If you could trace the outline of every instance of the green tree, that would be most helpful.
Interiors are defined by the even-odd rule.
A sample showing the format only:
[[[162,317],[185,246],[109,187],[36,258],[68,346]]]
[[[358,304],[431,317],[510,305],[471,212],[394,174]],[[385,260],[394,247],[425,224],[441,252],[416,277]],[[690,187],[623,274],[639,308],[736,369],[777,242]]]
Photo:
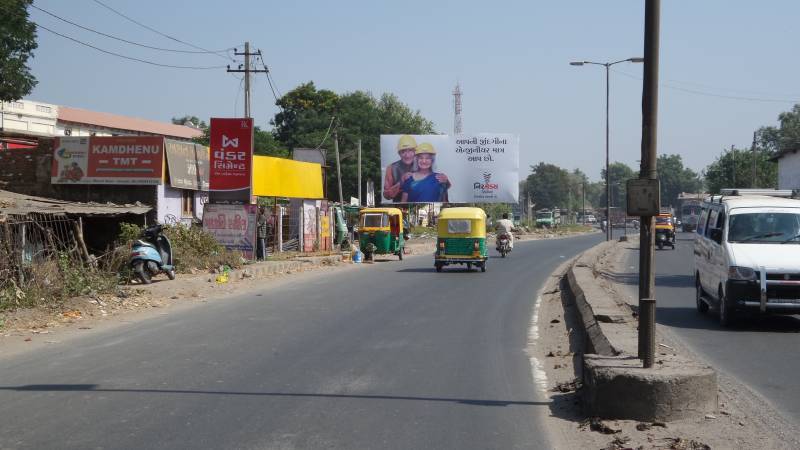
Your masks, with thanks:
[[[781,113],[778,118],[779,122],[779,127],[775,127],[771,126],[763,127],[756,131],[756,145],[762,150],[772,155],[776,155],[779,151],[790,150],[794,150],[800,148],[800,104],[795,104],[791,111]]]
[[[614,162],[609,165],[611,175],[610,179],[611,189],[611,206],[625,208],[626,204],[626,186],[627,180],[637,177],[638,173],[624,163],[618,162]],[[603,182],[603,188],[599,200],[599,207],[606,208],[606,188],[605,184],[606,176],[606,170],[602,168],[601,175]]]
[[[754,154],[752,150],[735,148],[724,152],[704,170],[706,189],[712,194],[719,193],[721,188],[753,188],[752,175],[752,170]],[[777,163],[770,160],[771,153],[757,146],[755,154],[757,179],[755,187],[762,188],[777,188]]]
[[[680,155],[675,154],[667,155],[663,154],[658,156],[657,165],[660,184],[661,206],[676,206],[678,195],[682,192],[695,193],[702,191],[702,181],[696,172],[688,168],[684,167],[682,159]]]
[[[548,209],[566,207],[569,199],[570,176],[569,172],[558,166],[551,164],[541,162],[531,168],[531,172],[527,179],[528,190],[531,194],[535,209]]]
[[[0,101],[15,101],[30,93],[37,83],[35,78],[31,73],[27,63],[33,52],[37,47],[36,38],[36,26],[28,20],[28,8],[33,0],[0,0]]]

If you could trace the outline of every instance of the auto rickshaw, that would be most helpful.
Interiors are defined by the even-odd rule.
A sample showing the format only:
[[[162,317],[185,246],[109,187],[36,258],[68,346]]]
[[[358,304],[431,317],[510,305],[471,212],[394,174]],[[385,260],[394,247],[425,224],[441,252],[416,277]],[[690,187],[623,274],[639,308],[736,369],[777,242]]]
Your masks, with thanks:
[[[668,244],[674,251],[675,247],[675,219],[671,213],[660,213],[655,219],[655,241],[659,250]]]
[[[469,207],[453,207],[442,210],[438,218],[438,231],[437,246],[435,254],[435,267],[437,272],[441,272],[444,266],[452,264],[466,264],[468,270],[474,265],[479,266],[482,272],[486,272],[486,263],[488,256],[486,242],[486,214],[481,208]]]
[[[404,232],[402,212],[399,208],[365,208],[360,211],[359,218],[359,247],[366,260],[372,260],[375,255],[385,255],[389,254],[397,255],[401,261],[403,257],[404,242],[406,237]]]

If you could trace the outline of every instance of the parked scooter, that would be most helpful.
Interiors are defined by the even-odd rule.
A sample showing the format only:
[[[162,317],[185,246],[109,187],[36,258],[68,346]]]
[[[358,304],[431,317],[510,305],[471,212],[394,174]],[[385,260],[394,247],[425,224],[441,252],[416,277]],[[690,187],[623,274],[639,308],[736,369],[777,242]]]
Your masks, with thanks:
[[[498,236],[497,241],[497,250],[501,255],[502,258],[505,258],[507,254],[511,252],[510,242],[510,238],[507,234],[503,233]]]
[[[171,244],[169,240],[163,233],[163,225],[157,224],[145,229],[142,233],[141,238],[133,244],[130,258],[130,264],[133,271],[137,278],[144,284],[150,284],[152,277],[164,272],[171,280],[175,280],[175,272],[173,264],[173,252]]]

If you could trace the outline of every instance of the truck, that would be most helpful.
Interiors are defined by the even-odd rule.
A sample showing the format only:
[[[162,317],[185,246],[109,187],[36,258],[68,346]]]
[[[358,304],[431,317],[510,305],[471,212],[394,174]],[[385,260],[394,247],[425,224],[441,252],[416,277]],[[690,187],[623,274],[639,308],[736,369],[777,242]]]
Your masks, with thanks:
[[[685,232],[692,232],[696,230],[700,215],[705,194],[699,193],[680,193],[677,200],[677,218],[680,222],[681,230]]]
[[[561,224],[561,218],[560,211],[557,207],[556,209],[541,209],[536,212],[536,220],[535,224],[537,228],[554,228]]]

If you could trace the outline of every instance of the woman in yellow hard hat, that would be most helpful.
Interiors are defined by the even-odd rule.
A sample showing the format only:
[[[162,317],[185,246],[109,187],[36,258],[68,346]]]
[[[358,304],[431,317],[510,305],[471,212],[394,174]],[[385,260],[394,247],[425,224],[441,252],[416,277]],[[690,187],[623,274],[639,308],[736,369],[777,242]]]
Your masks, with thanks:
[[[422,143],[417,146],[415,153],[415,157],[417,168],[415,172],[402,183],[402,189],[401,202],[448,202],[448,194],[449,182],[444,174],[437,173],[433,171],[433,165],[435,161],[436,151],[434,147],[429,143]]]
[[[415,138],[409,135],[404,135],[399,138],[397,145],[397,151],[401,159],[392,163],[387,167],[384,179],[383,197],[394,202],[400,202],[402,193],[401,188],[403,181],[410,176],[411,173],[417,169],[415,162],[415,152],[417,145]]]

